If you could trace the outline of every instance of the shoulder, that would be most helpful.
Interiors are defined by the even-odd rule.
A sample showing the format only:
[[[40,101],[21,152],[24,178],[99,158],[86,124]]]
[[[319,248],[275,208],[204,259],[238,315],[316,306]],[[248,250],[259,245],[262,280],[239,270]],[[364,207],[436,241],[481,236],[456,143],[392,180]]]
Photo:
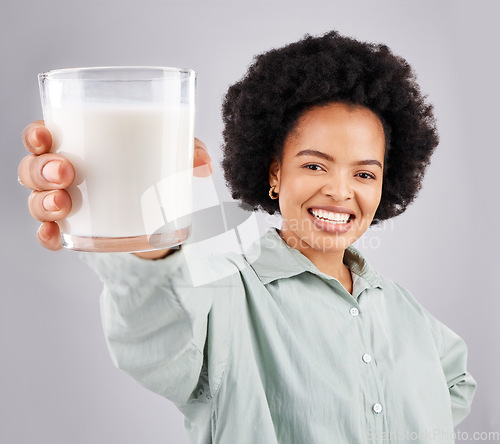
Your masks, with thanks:
[[[380,273],[377,273],[380,278],[381,284],[384,289],[388,294],[398,298],[402,299],[418,311],[420,311],[424,308],[410,290],[405,287],[391,278]]]
[[[379,274],[384,292],[385,297],[399,310],[406,312],[407,318],[413,320],[412,324],[413,328],[417,329],[417,325],[429,332],[433,338],[437,350],[440,352],[443,347],[443,335],[455,335],[452,331],[426,309],[413,294],[413,293],[401,284],[386,276]]]
[[[390,277],[387,276],[379,272],[376,272],[378,279],[386,301],[397,310],[403,310],[414,317],[418,317],[423,320],[427,320],[427,312],[416,296],[409,289]]]
[[[405,304],[413,308],[416,312],[421,312],[421,305],[409,290],[391,278],[374,269],[362,252],[358,249],[351,245],[346,250],[344,257],[344,261],[348,266],[352,273],[362,278],[368,283],[370,287],[381,289],[385,299],[396,306],[400,304]]]

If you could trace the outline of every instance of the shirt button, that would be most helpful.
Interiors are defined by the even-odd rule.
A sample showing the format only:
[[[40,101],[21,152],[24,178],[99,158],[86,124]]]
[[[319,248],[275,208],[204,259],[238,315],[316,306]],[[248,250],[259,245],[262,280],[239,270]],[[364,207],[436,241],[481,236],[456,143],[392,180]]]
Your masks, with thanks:
[[[382,405],[379,403],[375,403],[377,404],[374,404],[372,408],[375,413],[378,414],[382,412]]]
[[[367,354],[365,354],[362,356],[362,360],[366,363],[370,363],[372,360],[372,359],[371,355]]]
[[[350,314],[355,317],[356,316],[358,316],[359,312],[359,311],[356,307],[352,307],[350,310]]]

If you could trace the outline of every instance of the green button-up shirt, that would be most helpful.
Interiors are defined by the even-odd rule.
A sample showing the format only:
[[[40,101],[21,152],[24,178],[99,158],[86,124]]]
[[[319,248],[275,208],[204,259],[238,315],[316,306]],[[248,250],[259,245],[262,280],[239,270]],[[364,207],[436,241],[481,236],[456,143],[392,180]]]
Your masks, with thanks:
[[[275,229],[271,230],[245,254],[212,255],[203,261],[193,261],[181,250],[159,261],[147,261],[128,254],[86,254],[85,259],[103,279],[102,310],[104,328],[112,357],[116,365],[149,389],[173,401],[185,416],[185,425],[192,443],[263,444],[338,444],[398,442],[453,443],[453,427],[468,415],[476,384],[466,369],[466,347],[462,339],[428,313],[407,290],[373,270],[358,250],[351,246],[345,251],[344,260],[353,276],[353,294],[348,293],[338,280],[322,273],[303,255],[286,244]],[[212,276],[200,286],[198,272]]]

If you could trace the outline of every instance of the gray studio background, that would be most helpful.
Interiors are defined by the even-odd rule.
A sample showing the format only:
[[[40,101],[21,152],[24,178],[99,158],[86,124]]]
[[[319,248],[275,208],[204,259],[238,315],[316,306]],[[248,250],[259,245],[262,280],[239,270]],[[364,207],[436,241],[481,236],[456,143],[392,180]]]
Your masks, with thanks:
[[[418,200],[402,215],[376,231],[371,232],[360,246],[375,267],[410,290],[429,311],[464,338],[469,347],[469,369],[479,384],[471,416],[456,429],[468,433],[500,432],[500,339],[498,272],[499,167],[498,54],[497,6],[495,1],[395,0],[344,1],[324,0],[292,1],[229,0],[219,1],[125,0],[45,1],[3,0],[0,4],[0,143],[2,158],[0,165],[1,192],[0,319],[0,444],[128,444],[187,443],[180,414],[170,402],[144,389],[114,367],[108,355],[101,328],[99,308],[100,281],[72,251],[46,252],[34,238],[38,225],[28,214],[26,203],[29,192],[16,183],[17,165],[25,154],[20,137],[24,125],[41,117],[36,73],[54,68],[107,65],[156,65],[190,67],[198,72],[197,136],[206,142],[216,165],[220,160],[221,131],[220,102],[227,87],[241,77],[254,54],[298,39],[306,33],[318,34],[333,28],[361,39],[385,43],[412,63],[422,87],[435,105],[441,140]],[[221,200],[230,200],[218,164],[213,175]],[[272,220],[260,217],[262,230]]]

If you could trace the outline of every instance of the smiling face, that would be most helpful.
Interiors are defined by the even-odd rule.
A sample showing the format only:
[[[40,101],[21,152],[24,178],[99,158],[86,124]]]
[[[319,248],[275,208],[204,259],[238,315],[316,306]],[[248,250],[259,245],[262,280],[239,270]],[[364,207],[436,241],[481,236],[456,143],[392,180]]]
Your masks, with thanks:
[[[384,162],[385,142],[383,127],[379,118],[367,108],[339,103],[332,103],[324,106],[311,108],[299,118],[294,128],[288,135],[284,143],[281,162],[274,160],[270,167],[270,184],[279,195],[279,205],[283,220],[281,235],[287,243],[309,257],[320,254],[342,252],[365,232],[371,224],[381,199]]]

